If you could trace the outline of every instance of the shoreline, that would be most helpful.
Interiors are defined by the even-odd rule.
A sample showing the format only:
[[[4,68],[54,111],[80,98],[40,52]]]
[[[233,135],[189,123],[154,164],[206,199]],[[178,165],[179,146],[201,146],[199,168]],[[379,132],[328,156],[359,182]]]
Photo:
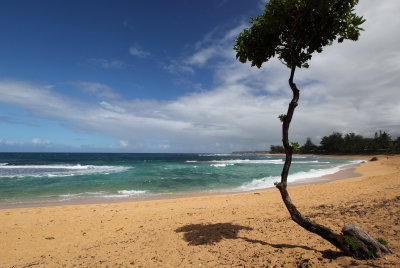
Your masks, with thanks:
[[[55,200],[35,201],[0,203],[0,210],[9,209],[44,207],[52,207],[76,205],[113,204],[113,203],[140,202],[186,198],[206,196],[229,195],[268,191],[275,190],[274,186],[265,188],[243,191],[211,191],[195,192],[156,194],[152,196],[140,197],[128,197],[106,198],[78,198],[71,200]],[[288,188],[317,184],[325,183],[338,180],[362,176],[363,175],[355,172],[356,167],[361,164],[357,163],[355,164],[349,164],[343,169],[341,169],[337,172],[317,177],[298,180],[288,183]],[[368,156],[357,155],[346,157],[331,155],[311,155],[321,158],[334,158],[347,159],[366,160]],[[300,154],[296,154],[296,156],[303,156]]]
[[[24,208],[0,210],[0,267],[73,267],[77,266],[90,267],[281,267],[397,267],[400,263],[400,199],[400,156],[378,157],[378,161],[359,164],[353,171],[363,176],[303,186],[292,187],[289,192],[294,203],[303,216],[330,228],[338,234],[345,224],[355,223],[375,237],[385,239],[395,254],[378,259],[358,260],[342,255],[329,242],[303,229],[292,221],[282,201],[279,191],[267,190],[243,193],[158,200],[142,202],[126,202],[63,206]]]

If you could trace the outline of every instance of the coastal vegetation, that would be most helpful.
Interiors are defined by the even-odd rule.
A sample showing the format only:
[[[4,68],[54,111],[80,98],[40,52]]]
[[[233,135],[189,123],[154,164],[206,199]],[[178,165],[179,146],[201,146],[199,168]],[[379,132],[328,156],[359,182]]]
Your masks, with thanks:
[[[386,132],[379,131],[379,132],[375,132],[374,138],[365,138],[362,136],[351,132],[351,133],[342,134],[338,132],[334,132],[331,134],[322,138],[319,145],[314,144],[311,140],[311,138],[307,138],[306,142],[301,146],[299,148],[298,152],[302,154],[341,154],[345,155],[352,154],[400,154],[400,136],[394,139]],[[285,153],[283,146],[277,145],[270,145],[270,153],[279,154]]]
[[[279,116],[282,123],[282,138],[283,146],[286,157],[281,176],[281,180],[276,186],[279,190],[283,201],[291,216],[292,220],[305,229],[322,237],[346,254],[358,258],[380,257],[385,253],[392,253],[389,248],[379,243],[358,226],[350,224],[343,227],[342,234],[338,234],[329,228],[304,217],[293,203],[287,190],[287,179],[292,160],[292,156],[299,144],[289,142],[289,127],[301,93],[294,81],[295,72],[297,68],[308,68],[308,63],[314,52],[321,53],[324,47],[331,44],[336,40],[341,44],[345,39],[355,41],[359,38],[361,27],[365,20],[354,12],[354,8],[358,4],[358,0],[345,0],[341,1],[331,0],[271,0],[266,3],[263,14],[250,20],[251,27],[240,33],[235,43],[236,58],[243,63],[250,61],[251,65],[260,68],[263,64],[276,56],[284,64],[290,69],[289,85],[292,92],[292,98],[288,108],[287,113]],[[357,242],[360,246],[356,249],[346,241],[346,236]]]

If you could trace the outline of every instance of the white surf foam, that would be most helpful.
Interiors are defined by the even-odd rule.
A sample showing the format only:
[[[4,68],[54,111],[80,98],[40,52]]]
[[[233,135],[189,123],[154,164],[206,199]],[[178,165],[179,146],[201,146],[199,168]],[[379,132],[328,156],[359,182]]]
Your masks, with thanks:
[[[349,164],[345,164],[330,168],[326,169],[312,169],[307,172],[300,172],[288,175],[288,183],[301,180],[316,178],[336,173],[344,169],[350,165],[363,162],[360,160],[354,160]],[[250,182],[242,185],[234,189],[234,191],[249,191],[267,188],[274,186],[274,182],[279,182],[281,178],[278,176],[271,176],[258,179],[254,179]]]
[[[216,160],[210,161],[214,164],[211,164],[212,166],[217,165],[221,165],[222,167],[222,164],[228,165],[241,164],[266,164],[283,165],[285,160],[283,159],[256,159],[252,160],[248,159],[233,159],[231,160]],[[307,161],[303,161],[299,160],[301,161],[294,161],[293,160],[292,165],[301,164],[328,164],[331,162],[327,161],[311,160]]]
[[[61,199],[63,201],[71,200],[76,199],[87,197],[95,197],[102,196],[106,194],[106,192],[102,191],[98,191],[100,192],[87,192],[72,194],[65,194],[57,196],[51,195],[53,196],[48,196],[46,197],[52,198],[57,197]]]
[[[147,191],[141,190],[122,190],[118,191],[118,194],[125,195],[142,195],[147,193]]]
[[[293,161],[292,164],[328,164],[332,162],[327,161],[311,160],[309,161]]]
[[[90,198],[88,199],[99,198],[120,198],[133,197],[146,196],[150,195],[147,191],[141,190],[118,190],[116,194],[112,194],[108,192],[103,191],[93,192],[87,192],[72,194],[67,194],[56,196],[49,196],[52,197],[58,197],[61,201],[65,201],[77,199],[85,199]]]
[[[282,159],[264,159],[258,160],[260,159],[255,160],[245,159],[233,159],[231,160],[215,160],[211,161],[212,165],[225,164],[225,165],[244,164],[282,164],[284,163]]]
[[[229,163],[219,163],[215,164],[211,164],[211,166],[216,167],[221,167],[232,166],[235,164]]]
[[[141,197],[146,197],[151,195],[153,194],[149,194],[147,191],[141,190],[119,190],[117,193],[119,194],[109,194],[100,196],[100,198],[116,198]]]
[[[107,166],[85,165],[75,164],[77,165],[66,165],[59,164],[57,165],[5,165],[0,166],[0,177],[25,177],[29,176],[34,177],[60,177],[80,175],[95,174],[105,174],[123,172],[131,168],[130,167],[118,166]]]

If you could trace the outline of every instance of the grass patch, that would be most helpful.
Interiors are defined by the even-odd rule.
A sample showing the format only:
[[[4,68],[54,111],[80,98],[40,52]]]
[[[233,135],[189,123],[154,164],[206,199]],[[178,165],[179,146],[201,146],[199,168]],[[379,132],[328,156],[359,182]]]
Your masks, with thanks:
[[[346,235],[344,235],[344,239],[346,243],[347,244],[348,244],[353,251],[356,252],[357,252],[359,248],[360,250],[360,244],[356,241],[350,236]]]
[[[387,240],[386,242],[383,238],[377,238],[376,240],[381,244],[385,246],[388,246]]]
[[[396,196],[396,199],[399,200],[400,200],[400,196]]]
[[[374,257],[372,252],[370,251],[368,251],[368,253],[364,255],[364,258],[367,259],[373,259]]]

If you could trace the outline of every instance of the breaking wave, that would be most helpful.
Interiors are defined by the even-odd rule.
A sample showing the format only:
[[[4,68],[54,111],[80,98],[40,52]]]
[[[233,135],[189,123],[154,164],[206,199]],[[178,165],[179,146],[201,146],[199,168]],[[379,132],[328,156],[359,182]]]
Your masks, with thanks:
[[[351,161],[351,164],[345,164],[330,168],[326,169],[312,169],[306,172],[299,172],[292,174],[288,175],[288,182],[292,182],[302,180],[316,178],[336,173],[344,169],[350,165],[362,162],[357,160],[355,161]],[[258,179],[254,179],[250,182],[244,184],[234,189],[234,191],[249,191],[267,188],[274,186],[274,182],[280,181],[280,176],[271,176]]]
[[[0,177],[60,177],[81,175],[94,174],[107,174],[114,173],[123,172],[131,168],[130,167],[118,166],[109,166],[87,165],[64,165],[60,164],[58,165],[0,165]]]

